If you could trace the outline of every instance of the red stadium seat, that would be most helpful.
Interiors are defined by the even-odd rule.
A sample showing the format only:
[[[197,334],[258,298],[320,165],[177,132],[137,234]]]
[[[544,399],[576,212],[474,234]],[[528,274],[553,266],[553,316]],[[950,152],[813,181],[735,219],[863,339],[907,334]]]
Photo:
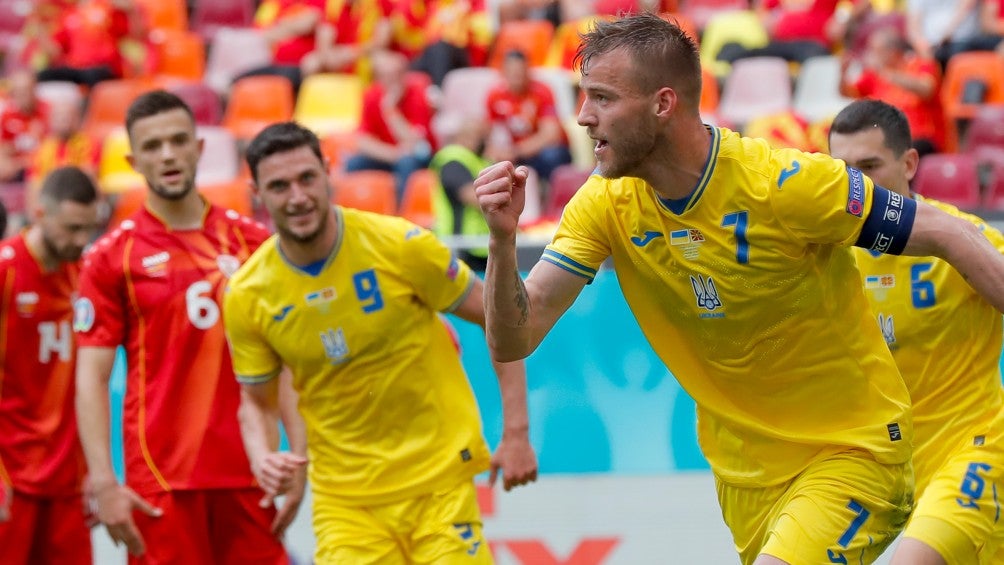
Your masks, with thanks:
[[[89,101],[82,125],[82,130],[93,139],[102,140],[113,130],[123,126],[127,109],[133,100],[148,89],[149,83],[138,79],[123,79],[119,80],[107,80],[96,84],[89,94]]]
[[[290,120],[294,106],[294,97],[292,84],[284,77],[272,75],[244,77],[233,84],[222,123],[226,127],[232,132],[237,139],[250,139],[271,123]]]
[[[512,20],[502,24],[496,37],[489,59],[489,66],[498,69],[502,67],[503,60],[507,52],[514,50],[522,51],[526,56],[531,67],[544,66],[546,62],[554,33],[553,24],[545,20]]]
[[[198,33],[208,42],[212,41],[221,28],[243,28],[252,27],[256,2],[252,0],[204,0],[195,2],[192,17],[191,28]]]
[[[986,104],[1004,104],[1004,67],[999,56],[992,52],[973,52],[959,53],[951,57],[947,65],[940,93],[947,129],[946,151],[954,151],[960,146],[960,123],[966,123],[975,116],[978,108]],[[983,99],[976,101],[965,100],[963,94],[967,89],[967,85],[976,81],[982,82],[986,90]]]
[[[780,113],[790,110],[792,106],[792,88],[788,64],[784,59],[777,57],[751,57],[737,60],[732,66],[732,71],[725,80],[717,113],[718,117],[726,121],[735,129],[740,129],[748,122],[756,117]]]
[[[573,164],[558,166],[552,173],[550,179],[550,188],[542,215],[544,220],[556,220],[560,217],[565,205],[592,174],[592,169],[583,168]]]
[[[202,81],[205,72],[206,60],[206,52],[204,40],[197,34],[186,31],[164,30],[150,37],[155,50],[154,56],[156,63],[155,72],[158,76],[195,81]]]
[[[971,210],[980,206],[981,202],[979,176],[977,162],[974,156],[966,154],[955,154],[942,153],[925,155],[920,161],[918,170],[912,184],[912,189],[923,196],[954,205],[963,209]]]
[[[213,126],[221,124],[222,104],[218,94],[203,82],[171,82],[165,88],[175,94],[184,101],[191,108],[197,124]]]
[[[432,202],[432,190],[434,179],[433,173],[428,169],[420,169],[411,174],[406,185],[399,212],[401,216],[423,227],[431,229],[435,221]]]

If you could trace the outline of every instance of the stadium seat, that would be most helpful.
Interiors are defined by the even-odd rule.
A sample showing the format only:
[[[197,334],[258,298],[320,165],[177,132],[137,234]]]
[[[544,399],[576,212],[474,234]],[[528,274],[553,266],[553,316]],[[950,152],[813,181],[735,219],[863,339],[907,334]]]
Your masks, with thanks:
[[[124,128],[120,126],[106,135],[102,144],[97,177],[99,187],[104,193],[115,194],[124,192],[132,188],[145,186],[145,178],[133,169],[126,159],[126,155],[131,153],[128,136]]]
[[[210,185],[231,182],[238,179],[240,171],[240,161],[236,139],[227,128],[216,126],[198,126],[196,133],[197,137],[203,140],[203,151],[196,170],[196,180],[199,185]]]
[[[682,12],[662,12],[659,17],[676,25],[684,31],[695,43],[699,45],[701,40],[700,38],[701,34],[697,25],[689,16]]]
[[[434,181],[434,174],[428,169],[420,169],[411,174],[406,185],[403,197],[398,214],[420,226],[431,229],[435,221],[432,200],[432,189]]]
[[[749,9],[751,3],[747,0],[685,0],[679,10],[688,17],[698,28],[706,33],[707,29],[711,22],[714,18],[723,14],[734,11],[744,11]]]
[[[146,198],[147,189],[146,184],[132,187],[121,192],[110,196],[111,213],[108,220],[107,227],[109,231],[117,226],[124,220],[131,216],[143,206]]]
[[[271,47],[259,30],[252,28],[220,28],[210,45],[206,66],[204,81],[221,96],[228,93],[235,78],[248,71],[270,64],[272,59]]]
[[[202,81],[205,72],[206,54],[204,42],[200,35],[187,31],[162,30],[155,34],[151,34],[151,43],[154,47],[155,73],[158,77],[180,79],[194,81]]]
[[[186,0],[135,0],[144,17],[147,27],[151,32],[160,31],[184,31],[188,29],[188,14]],[[201,4],[207,2],[197,2]]]
[[[729,10],[714,15],[703,28],[702,40],[700,46],[700,58],[703,66],[709,67],[719,79],[723,79],[730,74],[731,66],[728,62],[719,60],[718,56],[723,47],[730,43],[735,43],[747,48],[759,48],[767,45],[769,41],[768,33],[757,14],[751,10]],[[689,12],[685,11],[696,24],[697,20]]]
[[[358,75],[345,73],[322,73],[308,76],[302,83],[294,105],[293,119],[322,137],[333,132],[344,131],[354,131],[358,126],[361,114],[363,83]]]
[[[981,202],[979,176],[976,159],[973,155],[962,154],[938,153],[925,155],[920,161],[918,170],[911,185],[913,190],[923,196],[954,205],[962,209],[971,210],[980,206]]]
[[[729,123],[736,129],[740,129],[753,118],[788,111],[791,107],[792,90],[788,62],[778,57],[754,57],[737,60],[725,81],[717,114],[719,118]]]
[[[26,19],[33,9],[33,2],[29,0],[0,0],[0,54],[5,54],[9,58],[12,47],[19,43],[23,44],[22,31]]]
[[[554,26],[548,20],[511,20],[503,23],[500,27],[489,57],[489,66],[496,69],[501,69],[505,54],[512,50],[522,51],[526,56],[531,67],[544,66],[546,62],[554,33]]]
[[[256,1],[252,0],[215,0],[205,1],[194,2],[191,25],[191,29],[198,33],[208,42],[213,41],[219,30],[223,28],[250,28],[253,23]]]
[[[794,89],[793,100],[793,108],[802,117],[810,122],[814,122],[834,115],[854,100],[840,95],[840,58],[836,56],[819,56],[809,58],[801,65]]]
[[[391,215],[395,214],[397,207],[393,175],[389,172],[373,170],[360,171],[341,173],[333,176],[333,202],[341,206]]]
[[[940,93],[946,124],[946,150],[953,151],[959,147],[959,141],[963,134],[960,130],[960,123],[965,124],[975,116],[978,107],[985,104],[997,104],[1004,103],[1004,67],[999,56],[992,52],[973,51],[958,53],[950,58],[946,67]],[[967,101],[963,98],[967,88],[966,84],[981,82],[986,91],[980,100]]]
[[[552,92],[558,117],[562,121],[575,116],[577,112],[575,86],[573,80],[574,74],[568,69],[547,67],[537,67],[530,70],[531,78],[546,84]]]
[[[748,121],[742,131],[745,136],[764,139],[769,143],[772,148],[793,148],[808,151],[812,148],[808,133],[809,124],[797,114],[789,110],[773,114],[758,116]]]
[[[231,131],[238,140],[250,140],[269,124],[288,120],[293,116],[294,100],[293,87],[287,78],[274,75],[263,75],[246,77],[236,81],[233,85],[221,124]]]
[[[702,65],[702,89],[700,103],[700,111],[702,115],[713,115],[717,112],[720,102],[720,94],[718,80],[711,69]]]
[[[81,129],[93,139],[102,140],[113,130],[123,126],[127,109],[133,100],[148,89],[148,83],[139,79],[119,79],[102,81],[94,86],[89,95],[87,108],[82,124]]]
[[[573,60],[581,41],[580,34],[586,33],[600,17],[596,16],[589,16],[576,20],[561,23],[554,31],[544,65],[548,67],[561,68],[568,70],[573,70]]]
[[[462,122],[471,119],[484,119],[487,113],[486,102],[489,90],[502,79],[498,69],[483,67],[467,67],[452,70],[445,75],[442,86],[442,97],[439,109],[432,121],[432,130],[440,143],[444,143],[458,131]]]
[[[211,203],[226,209],[234,210],[244,216],[251,217],[253,213],[252,190],[245,179],[235,179],[228,181],[202,185],[198,185],[198,191]]]
[[[172,82],[165,86],[167,90],[175,94],[184,101],[191,109],[198,125],[216,126],[221,122],[222,105],[218,94],[203,82]]]
[[[328,161],[329,171],[334,172],[342,170],[348,158],[352,156],[357,150],[356,136],[356,132],[334,132],[320,138],[322,154]]]
[[[566,204],[589,177],[594,169],[583,168],[574,164],[558,166],[552,173],[550,180],[550,188],[542,214],[543,219],[556,221],[560,216]]]

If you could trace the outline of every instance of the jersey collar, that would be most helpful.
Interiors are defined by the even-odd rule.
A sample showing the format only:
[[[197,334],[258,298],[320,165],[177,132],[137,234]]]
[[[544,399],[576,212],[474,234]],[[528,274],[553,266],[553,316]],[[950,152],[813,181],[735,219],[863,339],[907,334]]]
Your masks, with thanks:
[[[704,166],[702,175],[689,195],[679,199],[667,199],[656,197],[667,210],[677,215],[681,215],[695,207],[698,201],[710,182],[712,177],[720,150],[721,136],[719,128],[705,124],[706,129],[711,133],[711,142]]]

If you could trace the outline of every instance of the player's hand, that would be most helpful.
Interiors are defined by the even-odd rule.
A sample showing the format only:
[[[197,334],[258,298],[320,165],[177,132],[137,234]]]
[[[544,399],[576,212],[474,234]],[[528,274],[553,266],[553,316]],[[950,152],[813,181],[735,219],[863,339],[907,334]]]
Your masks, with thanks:
[[[252,470],[260,487],[266,493],[260,504],[264,508],[270,506],[276,497],[285,494],[293,485],[297,475],[306,465],[307,459],[301,456],[288,452],[269,452],[255,462],[252,466]]]
[[[0,481],[0,523],[10,520],[11,514],[11,509],[13,494],[11,486],[3,481]]]
[[[281,507],[277,508],[277,513],[272,523],[272,533],[278,538],[282,538],[285,532],[296,516],[299,507],[302,501],[306,485],[306,466],[301,466],[295,471],[293,482],[286,492]]]
[[[525,433],[508,436],[504,435],[491,459],[489,485],[493,487],[496,482],[500,468],[502,470],[503,486],[504,490],[508,491],[517,486],[523,485],[536,481],[538,470],[536,455]]]
[[[111,538],[116,545],[124,544],[129,553],[134,556],[139,556],[145,553],[145,543],[134,522],[132,516],[133,511],[138,511],[152,517],[158,517],[162,516],[162,510],[153,506],[127,486],[115,484],[108,484],[95,488],[92,500],[94,504],[93,511],[100,523],[104,524]]]
[[[519,217],[525,205],[525,187],[529,170],[524,166],[517,167],[507,160],[495,164],[481,171],[474,184],[478,202],[492,235],[503,237],[514,237],[518,225]]]

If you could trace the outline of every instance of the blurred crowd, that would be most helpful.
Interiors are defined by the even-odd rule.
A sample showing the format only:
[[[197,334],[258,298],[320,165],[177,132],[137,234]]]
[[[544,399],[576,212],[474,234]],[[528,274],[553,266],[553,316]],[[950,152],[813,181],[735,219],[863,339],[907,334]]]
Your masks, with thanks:
[[[698,40],[705,77],[702,111],[707,122],[810,151],[824,151],[828,122],[851,98],[870,97],[892,102],[907,114],[921,155],[973,153],[967,126],[982,119],[983,110],[1004,103],[1004,0],[213,0],[0,0],[3,101],[0,105],[0,197],[15,219],[31,204],[33,187],[54,167],[73,163],[92,173],[107,196],[111,222],[135,209],[145,183],[128,165],[129,148],[121,128],[125,107],[139,93],[158,86],[179,94],[191,106],[207,143],[198,181],[207,197],[255,215],[240,154],[243,144],[270,122],[296,119],[322,136],[339,199],[344,204],[404,215],[445,235],[480,233],[471,185],[479,169],[492,161],[511,160],[533,169],[526,229],[546,231],[593,165],[591,140],[575,120],[578,75],[573,63],[579,32],[596,19],[639,10],[654,11],[678,23]],[[977,206],[982,205],[997,166],[1004,168],[1004,134],[999,134],[999,150],[983,150],[972,159],[980,171]]]

